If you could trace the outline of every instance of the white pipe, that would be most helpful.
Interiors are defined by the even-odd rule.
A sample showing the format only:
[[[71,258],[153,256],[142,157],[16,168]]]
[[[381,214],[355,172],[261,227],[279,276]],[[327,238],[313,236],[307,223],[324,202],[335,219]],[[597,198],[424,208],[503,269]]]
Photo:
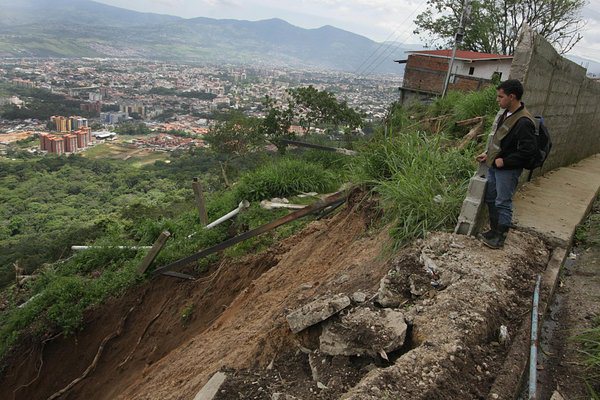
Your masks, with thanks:
[[[81,246],[75,245],[70,248],[74,251],[79,251],[91,249],[105,248],[124,249],[136,249],[134,250],[143,249],[150,249],[153,247],[151,246]]]
[[[287,203],[281,203],[273,202],[266,200],[261,201],[261,207],[268,210],[276,208],[297,209],[301,209],[306,207],[306,205],[291,204]]]
[[[250,206],[250,203],[246,200],[242,200],[239,204],[238,208],[237,208],[225,215],[214,221],[206,226],[205,229],[210,229],[220,224],[225,221],[230,219],[235,216],[241,211],[245,210],[246,209]]]

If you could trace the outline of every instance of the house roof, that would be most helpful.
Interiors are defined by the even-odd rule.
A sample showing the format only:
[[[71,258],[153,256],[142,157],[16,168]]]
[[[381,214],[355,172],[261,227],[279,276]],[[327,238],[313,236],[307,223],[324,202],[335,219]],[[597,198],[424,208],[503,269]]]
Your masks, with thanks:
[[[484,53],[476,52],[472,51],[458,50],[456,52],[455,59],[473,62],[474,61],[487,61],[508,59],[512,59],[514,57],[511,55],[507,55]],[[446,58],[451,58],[452,54],[452,50],[423,50],[419,51],[409,51],[406,53],[424,55],[435,57]]]

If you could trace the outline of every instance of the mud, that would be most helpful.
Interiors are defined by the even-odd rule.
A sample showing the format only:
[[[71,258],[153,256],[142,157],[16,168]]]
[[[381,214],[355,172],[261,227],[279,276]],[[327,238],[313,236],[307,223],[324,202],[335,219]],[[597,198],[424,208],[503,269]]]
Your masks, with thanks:
[[[262,254],[215,265],[194,283],[160,277],[88,314],[86,328],[72,338],[59,337],[42,345],[24,344],[14,356],[0,382],[0,399],[47,398],[76,378],[90,365],[101,341],[116,330],[124,316],[133,307],[120,336],[108,342],[96,369],[62,398],[72,399],[192,399],[216,371],[225,370],[229,376],[218,395],[220,399],[270,399],[277,393],[303,399],[374,399],[397,398],[424,399],[478,399],[486,396],[506,353],[506,347],[498,342],[498,327],[505,324],[513,335],[527,311],[535,274],[544,270],[549,254],[541,240],[522,232],[511,232],[504,251],[490,251],[473,238],[437,232],[401,251],[391,260],[381,256],[388,239],[386,233],[369,234],[375,214],[370,202],[352,201],[350,206],[332,217],[311,223],[305,229]],[[361,356],[326,356],[319,353],[320,323],[293,335],[284,316],[323,295],[363,293],[368,300],[359,306],[379,309],[383,307],[377,294],[383,277],[390,278],[387,284],[392,302],[384,306],[404,313],[408,328],[405,344],[392,354]]]

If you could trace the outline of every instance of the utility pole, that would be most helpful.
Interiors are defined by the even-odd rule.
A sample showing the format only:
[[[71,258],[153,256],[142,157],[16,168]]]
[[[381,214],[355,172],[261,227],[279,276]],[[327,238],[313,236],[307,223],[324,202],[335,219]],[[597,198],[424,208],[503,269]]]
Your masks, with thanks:
[[[471,10],[472,2],[474,0],[464,0],[463,8],[460,20],[458,29],[455,35],[455,39],[451,58],[449,63],[448,68],[447,74],[445,79],[442,94],[442,99],[446,95],[450,79],[451,73],[455,59],[457,47],[462,42],[464,35],[464,29],[466,22],[469,18]]]

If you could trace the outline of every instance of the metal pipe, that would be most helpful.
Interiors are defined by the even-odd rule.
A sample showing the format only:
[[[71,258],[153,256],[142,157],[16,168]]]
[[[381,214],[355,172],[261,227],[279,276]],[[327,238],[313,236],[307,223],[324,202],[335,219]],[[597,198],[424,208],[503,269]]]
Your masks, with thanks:
[[[246,209],[250,206],[250,203],[246,200],[244,200],[239,203],[239,207],[216,220],[206,226],[205,229],[210,229],[237,215],[240,211],[242,211]]]
[[[538,314],[539,296],[541,280],[541,275],[538,274],[535,288],[533,296],[533,301],[531,319],[531,339],[530,354],[529,377],[529,400],[535,400],[537,397],[537,357],[538,335]]]
[[[86,246],[74,245],[70,248],[74,251],[81,251],[91,249],[109,248],[116,249],[132,249],[136,250],[143,249],[149,249],[153,246]]]

